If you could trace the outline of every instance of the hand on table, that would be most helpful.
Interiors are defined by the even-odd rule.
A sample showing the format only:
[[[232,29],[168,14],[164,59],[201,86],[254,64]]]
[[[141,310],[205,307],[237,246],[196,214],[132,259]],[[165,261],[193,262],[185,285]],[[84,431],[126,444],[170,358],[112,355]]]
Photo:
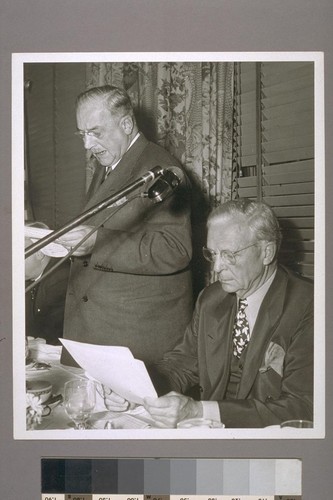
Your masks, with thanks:
[[[145,398],[144,403],[145,408],[156,422],[159,427],[172,428],[176,427],[179,421],[190,418],[201,418],[203,415],[203,411],[202,404],[198,401],[196,401],[191,398],[173,391],[159,398]]]
[[[93,228],[92,226],[84,225],[80,225],[68,232],[63,235],[56,240],[58,243],[62,245],[69,250],[77,245]],[[72,254],[78,256],[83,256],[91,253],[96,241],[97,234],[95,231],[88,239],[84,241],[80,247]]]

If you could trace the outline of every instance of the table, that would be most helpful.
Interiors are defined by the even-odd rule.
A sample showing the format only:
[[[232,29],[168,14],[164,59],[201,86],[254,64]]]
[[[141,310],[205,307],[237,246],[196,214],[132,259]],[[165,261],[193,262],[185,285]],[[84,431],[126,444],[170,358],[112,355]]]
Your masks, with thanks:
[[[49,346],[43,342],[37,343],[30,340],[31,355],[36,363],[29,366],[26,370],[26,381],[41,380],[49,382],[52,386],[52,396],[63,394],[64,383],[74,378],[87,378],[85,372],[80,368],[64,366],[60,362],[61,346]],[[133,410],[120,413],[108,411],[105,407],[103,398],[101,395],[101,387],[97,385],[95,410],[87,425],[92,429],[102,429],[106,428],[119,429],[133,429],[137,428],[141,429],[154,427],[154,423],[144,408],[139,406]],[[52,407],[49,415],[43,416],[40,424],[36,425],[35,430],[54,430],[58,429],[65,430],[73,430],[74,424],[68,416],[61,401],[56,406]],[[45,369],[36,369],[39,365]],[[44,363],[48,367],[43,367]]]

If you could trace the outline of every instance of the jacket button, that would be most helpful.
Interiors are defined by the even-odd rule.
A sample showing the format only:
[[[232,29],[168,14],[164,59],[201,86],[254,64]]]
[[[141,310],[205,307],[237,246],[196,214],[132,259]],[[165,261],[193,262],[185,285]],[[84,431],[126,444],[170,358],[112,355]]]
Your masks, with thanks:
[[[243,365],[244,367],[243,363],[240,363],[239,366],[240,370],[243,370]]]
[[[89,301],[88,300],[88,296],[86,295],[85,295],[82,297],[82,301],[85,302]]]
[[[203,387],[201,386],[199,386],[199,391],[202,392],[203,392]]]
[[[83,266],[86,267],[88,267],[88,261],[86,260],[83,261]]]

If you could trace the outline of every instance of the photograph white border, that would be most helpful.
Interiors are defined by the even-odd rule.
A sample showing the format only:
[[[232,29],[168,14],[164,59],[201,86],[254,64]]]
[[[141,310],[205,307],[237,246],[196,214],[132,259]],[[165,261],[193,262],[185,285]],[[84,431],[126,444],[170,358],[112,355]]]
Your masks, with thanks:
[[[325,437],[325,184],[324,99],[324,55],[320,52],[157,52],[76,53],[17,53],[12,55],[12,254],[13,310],[12,314],[13,326],[13,389],[14,411],[14,439],[66,439],[127,439],[215,439],[304,439]],[[168,61],[231,61],[313,61],[315,69],[315,286],[314,299],[315,303],[314,388],[314,428],[297,430],[268,428],[260,429],[217,429],[183,430],[173,429],[125,430],[101,431],[97,430],[79,431],[74,435],[63,430],[26,431],[25,404],[25,367],[23,361],[25,359],[24,270],[24,85],[23,68],[25,63],[104,62],[122,62],[125,61]]]

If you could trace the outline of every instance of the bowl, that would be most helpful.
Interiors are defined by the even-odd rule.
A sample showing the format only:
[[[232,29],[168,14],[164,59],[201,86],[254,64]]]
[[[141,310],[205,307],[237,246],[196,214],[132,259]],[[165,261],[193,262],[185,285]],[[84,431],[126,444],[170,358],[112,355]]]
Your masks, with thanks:
[[[38,397],[39,397],[41,403],[45,403],[50,397],[52,393],[52,385],[47,381],[41,380],[37,380],[35,381],[28,381],[26,385],[26,389],[27,393],[30,393]]]

